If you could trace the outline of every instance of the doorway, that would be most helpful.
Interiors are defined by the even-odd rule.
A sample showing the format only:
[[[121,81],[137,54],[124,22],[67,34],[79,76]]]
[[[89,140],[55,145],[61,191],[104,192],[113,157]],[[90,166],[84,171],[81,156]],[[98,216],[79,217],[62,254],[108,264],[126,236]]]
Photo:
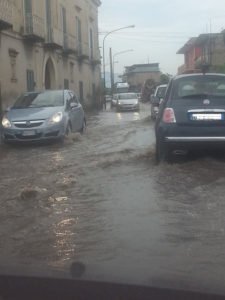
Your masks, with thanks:
[[[50,89],[54,89],[56,85],[55,82],[55,71],[53,63],[51,58],[49,58],[46,64],[45,71],[45,89],[50,90]]]

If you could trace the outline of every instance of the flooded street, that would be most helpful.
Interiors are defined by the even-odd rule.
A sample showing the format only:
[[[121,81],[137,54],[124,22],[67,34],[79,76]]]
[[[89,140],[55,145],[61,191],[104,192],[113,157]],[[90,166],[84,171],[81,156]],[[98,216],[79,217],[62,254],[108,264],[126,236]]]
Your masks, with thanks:
[[[156,166],[154,158],[154,125],[149,118],[150,108],[147,104],[141,106],[141,113],[119,113],[110,110],[88,116],[88,131],[82,136],[76,135],[66,141],[64,146],[56,144],[38,146],[34,145],[24,146],[1,146],[0,162],[1,166],[0,181],[1,204],[0,215],[0,263],[5,266],[6,262],[50,268],[58,269],[69,273],[71,263],[79,261],[86,265],[84,277],[101,280],[111,280],[167,287],[188,288],[206,291],[225,292],[224,281],[225,255],[225,159],[216,155],[183,159],[184,161],[170,165],[165,163]]]

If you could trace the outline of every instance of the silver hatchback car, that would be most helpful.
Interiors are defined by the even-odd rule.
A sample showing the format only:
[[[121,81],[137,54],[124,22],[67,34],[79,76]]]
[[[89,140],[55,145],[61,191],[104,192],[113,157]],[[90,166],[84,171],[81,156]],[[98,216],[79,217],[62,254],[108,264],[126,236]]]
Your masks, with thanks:
[[[15,142],[53,140],[64,140],[64,137],[71,132],[83,132],[86,126],[86,121],[84,111],[75,93],[69,90],[50,90],[52,91],[35,92],[25,93],[18,98],[15,103],[5,114],[2,120],[2,126],[3,128],[2,133],[3,141],[8,142]]]

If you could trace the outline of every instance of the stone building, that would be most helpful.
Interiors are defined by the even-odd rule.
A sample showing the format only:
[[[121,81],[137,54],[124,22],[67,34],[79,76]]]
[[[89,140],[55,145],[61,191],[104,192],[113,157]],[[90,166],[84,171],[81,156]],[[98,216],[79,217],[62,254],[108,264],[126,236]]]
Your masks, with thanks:
[[[96,95],[100,87],[100,55],[98,37],[98,8],[101,4],[100,0],[0,0],[0,83],[2,104],[3,108],[10,105],[21,92],[28,91],[50,89],[57,89],[68,88],[75,91],[80,96],[80,100],[87,106],[93,106],[98,99]]]

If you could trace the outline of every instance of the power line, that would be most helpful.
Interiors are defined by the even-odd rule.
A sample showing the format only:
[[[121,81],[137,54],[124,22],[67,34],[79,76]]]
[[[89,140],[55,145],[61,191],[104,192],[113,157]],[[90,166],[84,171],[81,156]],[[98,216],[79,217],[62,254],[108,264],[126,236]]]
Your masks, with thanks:
[[[174,35],[178,36],[195,35],[199,35],[199,33],[195,32],[168,32],[164,31],[166,32],[149,31],[136,31],[132,32],[123,32],[123,34],[130,35],[138,34],[139,35],[147,34],[162,35],[169,35],[176,36]],[[107,31],[99,31],[99,35],[102,35],[107,33]],[[117,32],[119,33],[115,33],[114,35],[121,35],[121,33]]]

